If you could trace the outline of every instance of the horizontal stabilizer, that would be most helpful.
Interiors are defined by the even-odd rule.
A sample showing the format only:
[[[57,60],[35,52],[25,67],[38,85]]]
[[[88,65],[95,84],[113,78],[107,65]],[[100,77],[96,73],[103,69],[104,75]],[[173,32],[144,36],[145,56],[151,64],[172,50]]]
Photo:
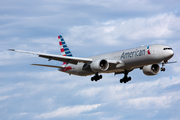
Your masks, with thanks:
[[[60,68],[64,68],[66,67],[59,66],[49,65],[37,64],[32,64],[30,65],[40,66],[47,67]]]

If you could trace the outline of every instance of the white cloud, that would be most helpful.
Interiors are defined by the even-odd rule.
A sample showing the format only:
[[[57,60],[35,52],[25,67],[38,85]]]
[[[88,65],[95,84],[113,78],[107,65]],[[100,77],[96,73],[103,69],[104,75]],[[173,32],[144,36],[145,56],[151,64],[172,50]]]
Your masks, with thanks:
[[[85,4],[94,6],[98,6],[105,7],[107,9],[111,10],[115,10],[119,12],[134,11],[143,11],[141,10],[146,11],[151,11],[160,10],[161,8],[161,6],[156,4],[156,5],[151,4],[149,0],[133,0],[135,1],[129,0],[124,1],[122,0],[102,0],[94,1],[88,0],[84,0],[78,3],[83,4]],[[122,9],[119,9],[120,8]]]
[[[180,71],[180,66],[175,66],[173,70],[174,72],[179,73]]]
[[[175,77],[171,77],[173,78],[166,77],[162,77],[156,80],[150,81],[146,81],[138,83],[137,82],[128,84],[118,85],[103,85],[100,87],[93,88],[95,87],[93,87],[82,89],[75,94],[77,95],[90,98],[92,100],[96,100],[100,99],[101,102],[106,103],[106,102],[110,103],[114,103],[118,101],[119,105],[119,107],[125,108],[129,108],[133,107],[135,109],[144,109],[155,108],[157,109],[165,107],[170,107],[171,104],[175,103],[180,100],[180,91],[172,92],[161,92],[160,94],[156,91],[162,91],[172,87],[172,86],[179,85],[180,81],[179,76]]]
[[[0,88],[0,94],[2,94],[10,92],[14,90],[15,89],[11,86],[4,86]]]
[[[66,107],[62,107],[55,110],[51,112],[45,113],[43,113],[34,117],[38,118],[42,118],[47,119],[57,117],[71,117],[76,116],[84,112],[87,112],[97,108],[102,104],[96,104],[94,105],[82,105],[70,107],[71,106]]]
[[[154,108],[156,109],[161,108],[165,108],[169,107],[170,103],[172,102],[172,98],[170,97],[165,96],[161,96],[159,97],[146,97],[138,98],[130,99],[122,101],[119,102],[120,106],[122,106],[126,108],[142,109],[148,109],[152,108],[150,109]]]
[[[20,113],[20,116],[24,116],[28,114],[28,113],[23,112],[25,113]]]
[[[26,64],[28,60],[31,60],[29,59],[34,57],[32,57],[33,55],[24,54],[10,51],[6,50],[11,48],[4,48],[0,53],[0,57],[1,55],[0,60],[0,66],[8,66],[17,64],[21,64],[26,62]]]
[[[90,97],[90,98],[95,96],[104,89],[102,88],[104,87],[95,87],[97,88],[93,87],[92,88],[81,90],[77,93],[76,94],[76,95],[80,95]]]
[[[180,24],[176,21],[180,21],[180,17],[173,15],[175,14],[169,13],[170,14],[164,13],[166,14],[161,14],[146,18],[141,17],[137,18],[132,18],[127,20],[119,19],[111,21],[108,21],[104,23],[97,23],[93,25],[89,26],[75,26],[69,29],[69,33],[71,37],[72,40],[76,39],[79,44],[77,45],[84,45],[88,43],[91,44],[98,44],[113,45],[113,46],[125,44],[134,44],[139,42],[143,42],[147,44],[152,44],[157,39],[156,43],[161,43],[166,41],[164,39],[174,38],[179,36],[174,29],[178,29],[177,26],[180,26]],[[126,42],[122,41],[126,40]],[[95,43],[92,42],[95,41]]]
[[[0,101],[6,100],[6,99],[10,97],[11,96],[0,96]]]
[[[59,81],[67,79],[72,78],[72,76],[70,76],[66,73],[63,73],[59,71],[56,69],[54,70],[44,71],[36,72],[36,71],[34,72],[30,71],[26,71],[14,72],[10,73],[11,75],[12,76],[8,76],[8,73],[1,73],[1,76],[4,77],[10,78],[17,77],[34,78],[32,79],[44,80]],[[36,69],[36,66],[34,66],[34,69]],[[42,68],[43,70],[43,67]]]
[[[118,120],[123,119],[123,117],[119,115],[115,115],[117,116],[109,117],[102,117],[101,120]]]

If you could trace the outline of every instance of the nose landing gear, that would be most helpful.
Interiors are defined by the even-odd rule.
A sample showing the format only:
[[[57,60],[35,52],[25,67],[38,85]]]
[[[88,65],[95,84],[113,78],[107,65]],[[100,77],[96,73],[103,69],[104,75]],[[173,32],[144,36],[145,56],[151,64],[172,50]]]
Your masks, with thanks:
[[[163,68],[162,66],[161,71],[163,71],[164,73],[165,69],[164,66]]]
[[[162,64],[161,71],[165,71],[165,68],[164,67],[167,62],[168,61],[163,61]]]

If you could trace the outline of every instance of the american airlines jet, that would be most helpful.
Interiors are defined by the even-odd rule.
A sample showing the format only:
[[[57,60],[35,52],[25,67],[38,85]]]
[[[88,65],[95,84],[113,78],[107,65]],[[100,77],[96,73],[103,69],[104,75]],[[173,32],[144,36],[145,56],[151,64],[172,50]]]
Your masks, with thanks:
[[[102,79],[102,75],[98,75],[101,73],[109,73],[120,74],[124,74],[124,78],[120,79],[120,83],[125,83],[130,81],[132,77],[128,77],[128,73],[137,68],[140,68],[143,72],[144,74],[149,76],[158,74],[161,71],[165,71],[164,65],[167,63],[175,63],[173,62],[168,62],[168,60],[172,58],[174,54],[172,48],[166,45],[161,45],[157,44],[153,45],[143,46],[136,48],[121,51],[104,54],[90,57],[86,58],[74,57],[73,56],[64,40],[62,36],[60,36],[62,35],[58,36],[59,41],[60,49],[62,55],[57,55],[42,53],[33,52],[10,49],[8,50],[13,51],[34,54],[38,55],[40,57],[45,58],[49,60],[54,60],[63,62],[64,63],[60,66],[49,65],[39,64],[30,64],[32,65],[48,67],[58,68],[59,71],[74,75],[83,76],[93,75],[95,76],[91,77],[91,81],[97,81],[101,79]],[[162,67],[158,66],[162,64]]]

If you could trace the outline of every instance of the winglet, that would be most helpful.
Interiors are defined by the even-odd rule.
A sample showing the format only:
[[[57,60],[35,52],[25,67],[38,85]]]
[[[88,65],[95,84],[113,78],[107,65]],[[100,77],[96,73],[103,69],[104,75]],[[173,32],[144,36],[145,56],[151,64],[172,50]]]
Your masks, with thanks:
[[[10,51],[15,51],[15,49],[7,49]]]

